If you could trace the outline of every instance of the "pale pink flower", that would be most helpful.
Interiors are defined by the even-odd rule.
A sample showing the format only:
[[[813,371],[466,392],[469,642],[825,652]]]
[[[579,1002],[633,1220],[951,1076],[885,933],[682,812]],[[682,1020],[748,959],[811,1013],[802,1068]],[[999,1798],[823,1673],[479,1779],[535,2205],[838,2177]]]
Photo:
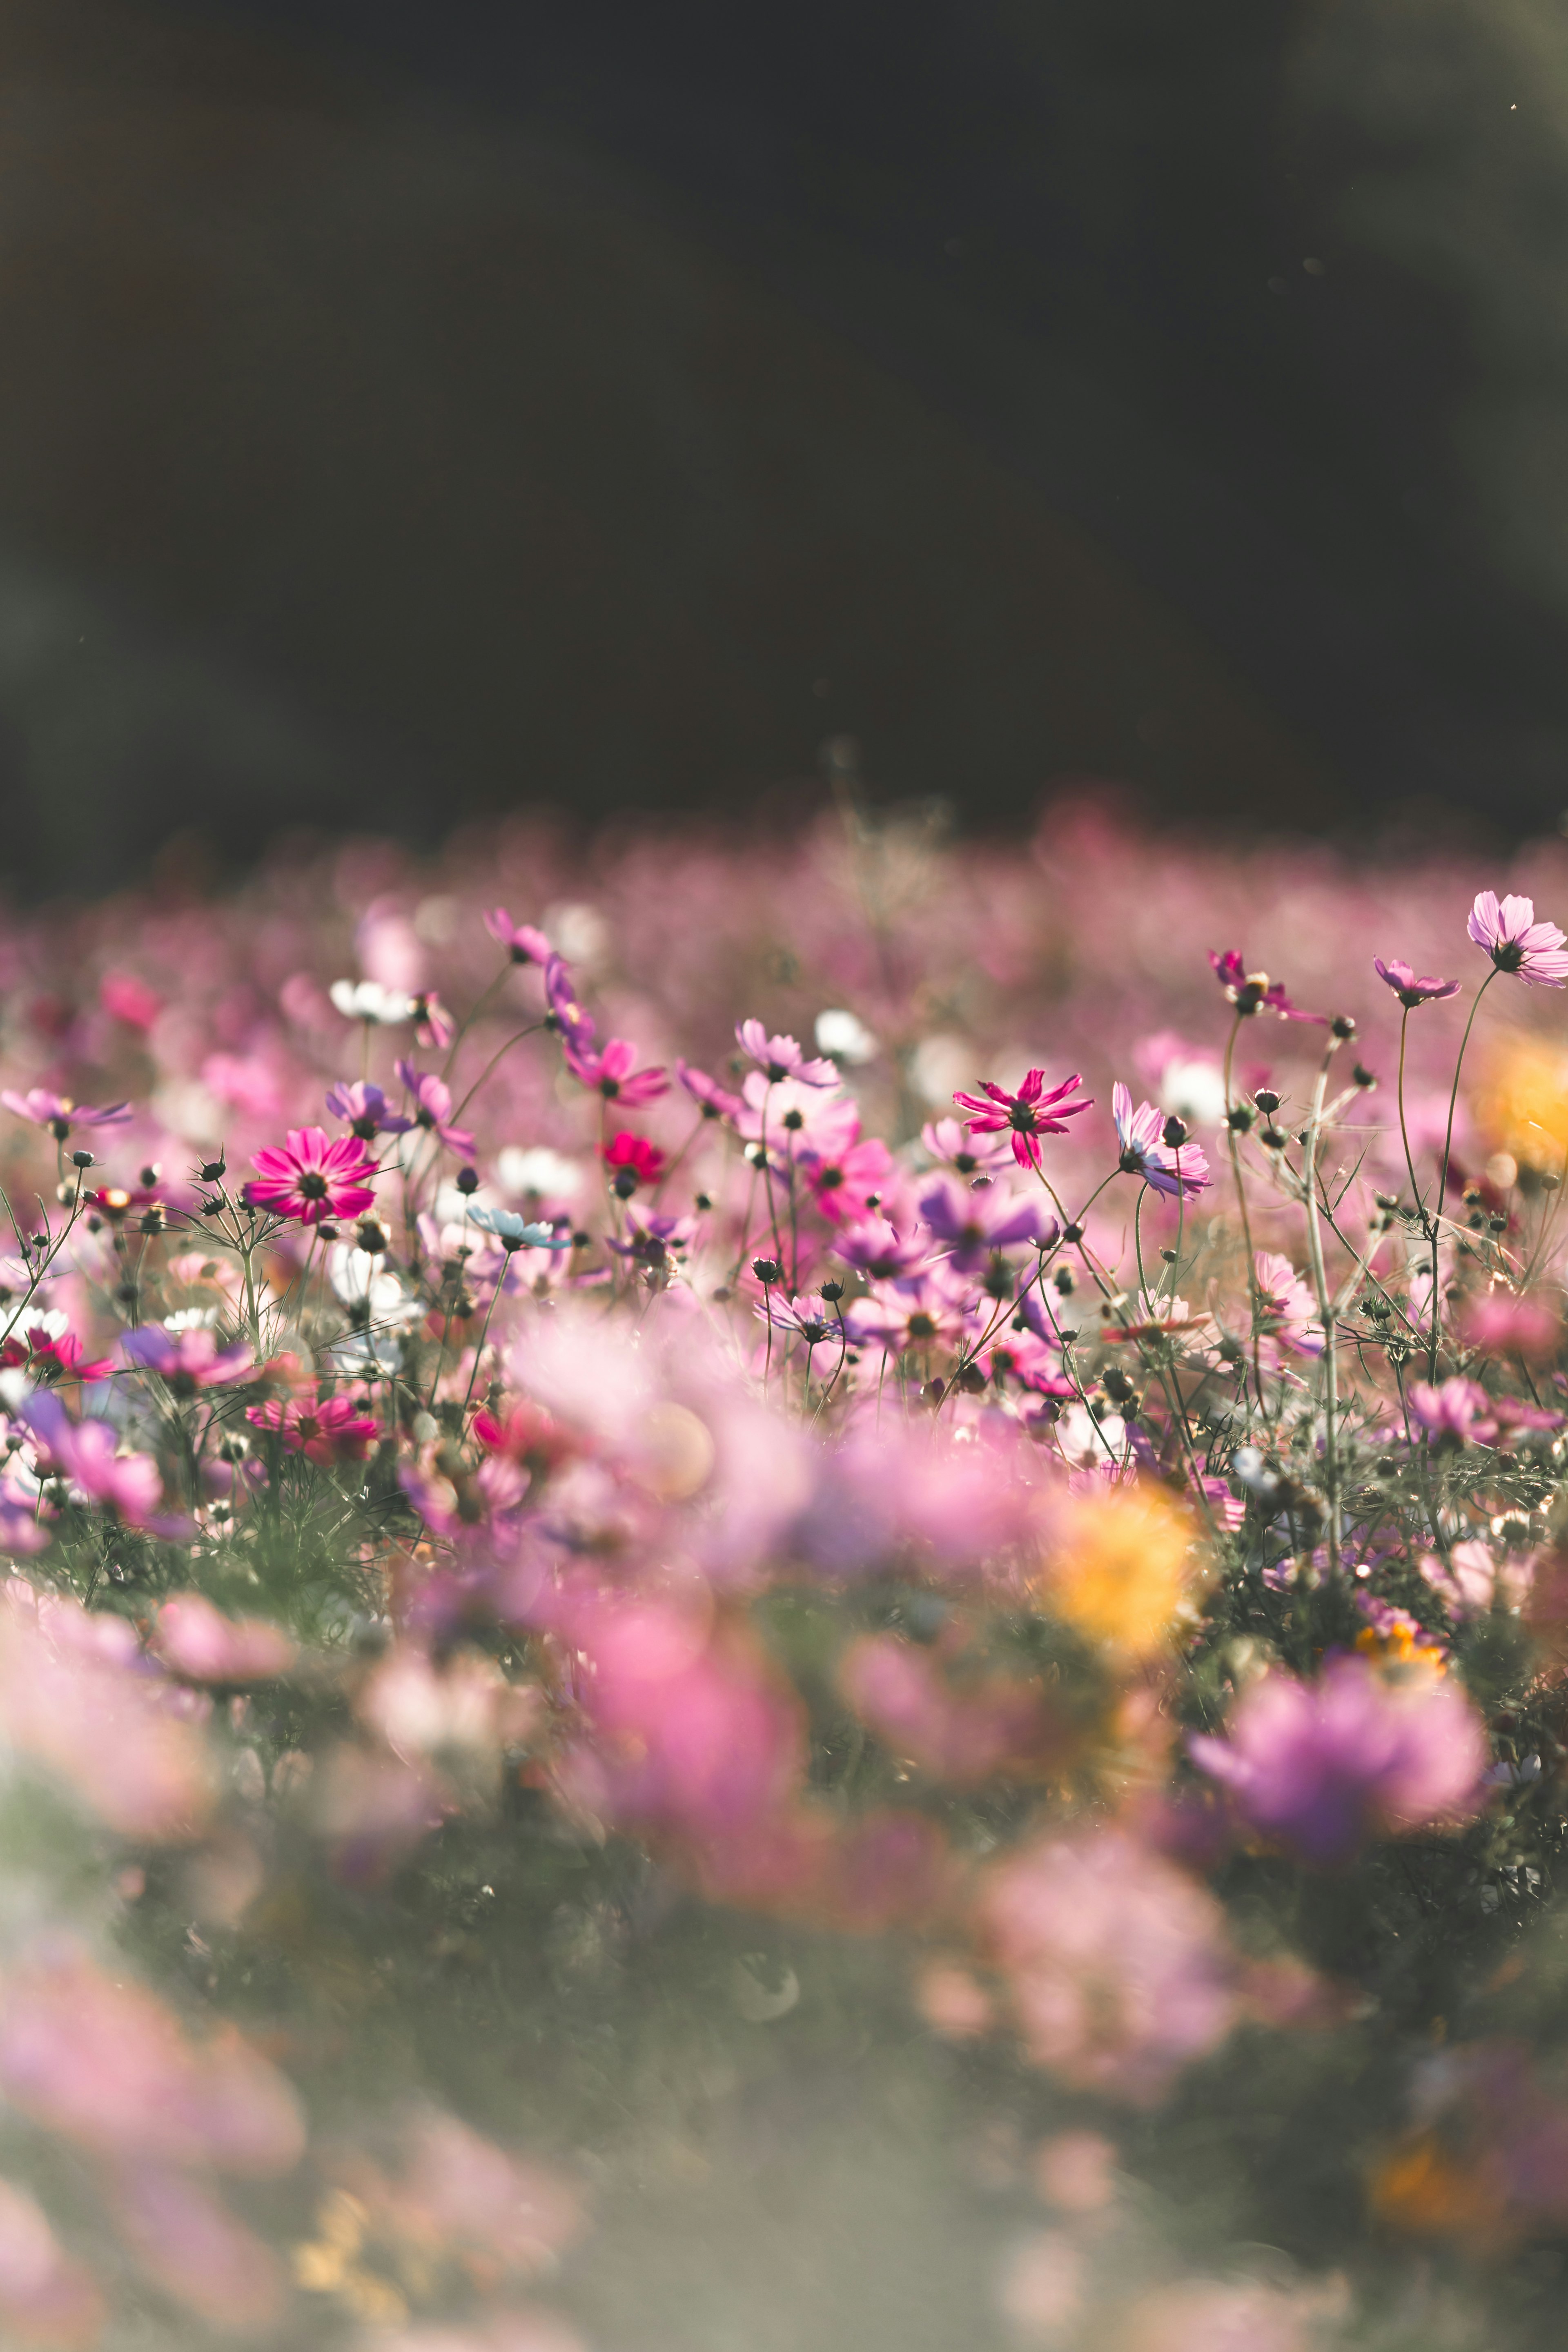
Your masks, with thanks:
[[[297,1658],[296,1643],[280,1629],[262,1619],[226,1617],[198,1591],[173,1596],[161,1604],[151,1647],[174,1673],[194,1682],[230,1685],[268,1680],[288,1673]]]
[[[507,951],[512,963],[546,965],[553,952],[551,943],[542,930],[526,924],[514,923],[506,908],[499,907],[486,911],[483,918],[487,930]]]
[[[1483,891],[1476,897],[1467,926],[1469,938],[1489,954],[1497,971],[1518,974],[1524,982],[1558,987],[1568,983],[1568,952],[1562,929],[1551,921],[1536,921],[1531,899],[1512,894],[1500,900],[1493,891]]]
[[[126,1124],[132,1116],[130,1104],[122,1101],[100,1108],[77,1105],[71,1098],[46,1089],[34,1088],[22,1095],[8,1089],[0,1091],[0,1103],[17,1116],[36,1125],[47,1128],[58,1141],[64,1141],[73,1128]]]
[[[752,1058],[767,1083],[775,1085],[790,1079],[807,1087],[834,1087],[839,1084],[839,1070],[829,1057],[806,1057],[797,1040],[788,1034],[770,1035],[762,1022],[753,1018],[738,1024],[735,1034],[744,1052]]]

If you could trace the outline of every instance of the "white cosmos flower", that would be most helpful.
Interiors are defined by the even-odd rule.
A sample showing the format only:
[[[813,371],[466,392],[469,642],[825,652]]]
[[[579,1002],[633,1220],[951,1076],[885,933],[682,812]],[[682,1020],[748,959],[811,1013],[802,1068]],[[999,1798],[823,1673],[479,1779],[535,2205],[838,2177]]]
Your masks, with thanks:
[[[344,979],[333,982],[329,992],[332,1004],[344,1018],[390,1025],[410,1021],[416,1009],[413,998],[403,992],[387,988],[374,981],[355,982]]]

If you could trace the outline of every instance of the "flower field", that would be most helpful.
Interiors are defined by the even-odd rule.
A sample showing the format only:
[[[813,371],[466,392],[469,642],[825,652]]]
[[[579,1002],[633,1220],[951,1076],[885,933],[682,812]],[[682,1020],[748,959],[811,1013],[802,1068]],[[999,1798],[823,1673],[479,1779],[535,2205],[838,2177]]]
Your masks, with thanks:
[[[342,2345],[359,2352],[784,2352],[1045,2346],[1061,2352],[1512,2351],[1559,2345],[1568,2216],[1568,1916],[1557,1883],[1568,1818],[1568,848],[1543,844],[1503,875],[1440,856],[1374,866],[1299,845],[1228,850],[1124,830],[1087,804],[1058,807],[1031,843],[947,845],[918,819],[843,811],[788,842],[627,835],[583,852],[539,825],[469,833],[428,860],[374,841],[289,849],[223,900],[163,887],[0,919],[0,2342],[50,2346]]]

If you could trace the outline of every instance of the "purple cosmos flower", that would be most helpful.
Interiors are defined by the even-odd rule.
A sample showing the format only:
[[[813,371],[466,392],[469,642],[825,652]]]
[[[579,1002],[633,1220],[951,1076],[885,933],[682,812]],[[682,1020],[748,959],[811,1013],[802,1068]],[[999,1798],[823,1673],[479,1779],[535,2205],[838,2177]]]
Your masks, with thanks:
[[[32,1088],[24,1096],[10,1090],[0,1091],[0,1103],[17,1116],[41,1127],[47,1127],[58,1142],[66,1139],[72,1128],[127,1124],[132,1116],[129,1102],[121,1102],[100,1108],[76,1105],[70,1098],[42,1088]]]
[[[1211,1182],[1206,1160],[1201,1149],[1190,1142],[1170,1147],[1163,1139],[1164,1121],[1159,1109],[1145,1101],[1134,1111],[1128,1088],[1119,1081],[1113,1086],[1112,1112],[1121,1149],[1120,1166],[1122,1172],[1139,1174],[1156,1192],[1173,1198],[1193,1199]]]
[[[1193,1736],[1188,1748],[1198,1766],[1229,1788],[1241,1814],[1254,1828],[1284,1843],[1309,1863],[1326,1867],[1347,1862],[1367,1835],[1413,1830],[1475,1812],[1489,1754],[1479,1721],[1458,1684],[1426,1667],[1396,1683],[1359,1656],[1331,1658],[1317,1682],[1271,1671],[1247,1691],[1234,1714],[1227,1738]]]
[[[549,1009],[547,1020],[568,1045],[585,1053],[596,1034],[596,1025],[577,999],[567,965],[561,956],[552,953],[544,968],[545,993]]]
[[[1444,1000],[1457,994],[1461,983],[1431,976],[1417,976],[1409,963],[1398,959],[1385,960],[1373,958],[1373,967],[1378,975],[1397,995],[1401,1003],[1406,1010],[1418,1008],[1426,1003]]]
[[[355,1216],[374,1205],[374,1192],[366,1180],[377,1173],[374,1164],[364,1156],[362,1141],[352,1135],[330,1140],[319,1128],[289,1131],[285,1148],[264,1148],[252,1156],[262,1181],[252,1181],[246,1189],[250,1202],[306,1223]]]
[[[413,1123],[419,1128],[436,1133],[450,1149],[467,1158],[475,1150],[473,1132],[451,1125],[452,1098],[449,1087],[436,1075],[421,1073],[405,1060],[398,1060],[395,1072],[416,1106]]]
[[[1510,894],[1500,901],[1495,892],[1484,891],[1476,897],[1468,923],[1468,938],[1489,953],[1498,971],[1517,974],[1528,982],[1555,986],[1568,984],[1568,960],[1563,933],[1554,923],[1535,920],[1532,900]]]
[[[611,1037],[598,1052],[568,1037],[563,1045],[567,1066],[579,1082],[627,1108],[636,1108],[666,1093],[668,1083],[661,1065],[638,1071],[635,1067],[638,1048],[629,1041]]]
[[[126,1361],[159,1374],[175,1395],[188,1397],[204,1388],[228,1384],[245,1378],[256,1364],[252,1349],[242,1340],[220,1349],[211,1329],[200,1326],[174,1333],[155,1323],[127,1334],[121,1345]]]
[[[1491,1399],[1479,1382],[1458,1375],[1436,1386],[1425,1382],[1412,1384],[1409,1405],[1416,1421],[1437,1446],[1458,1447],[1468,1442],[1489,1443],[1497,1427]]]
[[[1287,1019],[1322,1024],[1328,1016],[1306,1013],[1294,1006],[1280,983],[1271,982],[1266,971],[1247,972],[1241,952],[1234,950],[1222,952],[1209,951],[1209,961],[1226,996],[1238,1013],[1248,1016],[1267,1010]]]
[[[840,1084],[838,1068],[831,1059],[805,1057],[798,1042],[790,1035],[769,1035],[761,1021],[752,1018],[738,1024],[735,1034],[743,1048],[773,1085],[790,1078],[809,1087],[833,1087]]]
[[[969,1273],[983,1271],[989,1257],[997,1251],[1026,1242],[1044,1248],[1056,1240],[1059,1227],[1037,1196],[1020,1200],[993,1186],[975,1190],[944,1180],[921,1195],[919,1208],[928,1231],[937,1241],[950,1245],[945,1262],[957,1272]]]
[[[835,1238],[832,1246],[837,1256],[870,1279],[884,1280],[907,1273],[922,1264],[930,1254],[925,1241],[902,1237],[886,1217],[877,1216],[844,1228]]]
[[[675,1066],[678,1077],[682,1087],[701,1108],[704,1118],[714,1120],[733,1119],[742,1108],[742,1098],[725,1089],[705,1072],[678,1056]]]
[[[1050,1092],[1045,1091],[1043,1070],[1030,1068],[1016,1095],[1009,1095],[991,1082],[983,1082],[982,1097],[955,1093],[953,1101],[969,1114],[966,1124],[977,1133],[1009,1133],[1015,1158],[1020,1167],[1038,1171],[1042,1163],[1038,1139],[1042,1135],[1066,1133],[1065,1119],[1090,1108],[1093,1098],[1066,1099],[1081,1083],[1081,1075],[1075,1073]]]
[[[485,912],[483,919],[488,932],[507,950],[511,961],[520,964],[534,963],[543,967],[554,952],[543,931],[525,924],[514,924],[507,910],[499,907]]]
[[[339,1081],[327,1093],[324,1103],[331,1115],[349,1124],[353,1135],[367,1142],[379,1132],[402,1133],[409,1130],[414,1121],[394,1110],[383,1088],[370,1081],[348,1082]]]

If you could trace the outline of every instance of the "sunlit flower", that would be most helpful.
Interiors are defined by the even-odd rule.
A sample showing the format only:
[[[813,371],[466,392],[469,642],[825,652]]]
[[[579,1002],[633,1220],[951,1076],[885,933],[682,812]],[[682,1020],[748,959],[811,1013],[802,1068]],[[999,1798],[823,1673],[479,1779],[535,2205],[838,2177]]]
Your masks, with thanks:
[[[376,1174],[375,1165],[365,1155],[361,1139],[352,1135],[331,1139],[319,1128],[289,1130],[285,1147],[264,1147],[253,1155],[253,1163],[260,1172],[260,1181],[252,1180],[247,1190],[251,1201],[284,1217],[310,1223],[355,1217],[374,1205],[374,1194],[368,1181]]]
[[[705,1118],[714,1120],[733,1119],[742,1108],[741,1097],[721,1086],[707,1073],[678,1056],[675,1065],[678,1078],[683,1088],[700,1106]]]
[[[263,1405],[247,1408],[246,1418],[258,1429],[278,1436],[287,1451],[300,1453],[321,1466],[330,1467],[347,1460],[363,1461],[371,1442],[378,1435],[378,1423],[350,1398],[331,1396],[310,1402],[270,1400]]]
[[[1112,1110],[1120,1148],[1120,1167],[1122,1172],[1139,1175],[1153,1190],[1172,1197],[1192,1199],[1210,1182],[1205,1154],[1193,1142],[1168,1144],[1163,1139],[1165,1122],[1161,1112],[1147,1101],[1134,1110],[1128,1088],[1119,1081],[1112,1089]],[[1172,1131],[1179,1135],[1183,1131],[1178,1124]]]
[[[31,1088],[24,1095],[9,1089],[0,1090],[0,1102],[16,1115],[34,1124],[47,1129],[58,1141],[65,1141],[73,1128],[113,1126],[128,1123],[132,1116],[129,1102],[121,1102],[99,1108],[78,1105],[69,1097],[41,1088]]]
[[[1209,961],[1229,1002],[1244,1016],[1268,1011],[1284,1018],[1321,1024],[1327,1017],[1305,1013],[1295,1006],[1282,987],[1263,971],[1247,972],[1240,950],[1209,951]]]
[[[1417,976],[1409,963],[1398,959],[1373,958],[1373,969],[1389,988],[1396,993],[1400,1003],[1406,1010],[1418,1008],[1426,1003],[1445,1000],[1458,992],[1461,982],[1430,976]]]
[[[152,1323],[126,1335],[121,1348],[126,1362],[152,1370],[163,1380],[174,1396],[185,1399],[205,1389],[230,1384],[246,1378],[256,1363],[252,1349],[243,1339],[220,1349],[210,1327],[199,1326],[174,1332]]]
[[[422,1129],[434,1132],[451,1150],[466,1158],[475,1150],[473,1132],[452,1124],[452,1091],[438,1076],[419,1072],[411,1063],[400,1059],[395,1066],[397,1075],[414,1106],[413,1125]]]
[[[512,963],[545,965],[553,952],[551,943],[542,931],[530,925],[514,923],[506,908],[499,907],[485,912],[483,919],[488,931],[507,951]]]
[[[803,1086],[830,1087],[839,1085],[839,1072],[831,1058],[806,1058],[797,1040],[788,1034],[770,1035],[762,1022],[753,1018],[738,1024],[735,1034],[740,1044],[770,1085],[792,1079]]]
[[[353,1135],[368,1143],[377,1133],[405,1133],[415,1122],[394,1108],[384,1090],[373,1082],[360,1081],[350,1083],[340,1081],[328,1090],[325,1099],[326,1109],[334,1117],[348,1124]]]
[[[1510,894],[1500,900],[1489,890],[1477,895],[1467,925],[1469,939],[1488,952],[1499,971],[1518,974],[1524,982],[1557,987],[1568,983],[1568,950],[1562,929],[1551,921],[1536,921],[1531,899]]]
[[[576,1044],[569,1037],[563,1041],[564,1056],[568,1068],[580,1083],[627,1108],[635,1108],[666,1093],[668,1082],[661,1065],[637,1070],[637,1047],[628,1040],[611,1038],[599,1049]]]
[[[1060,1230],[1043,1202],[1036,1196],[1019,1198],[995,1186],[973,1189],[947,1181],[931,1187],[921,1195],[920,1213],[933,1241],[943,1245],[946,1263],[956,1271],[970,1274],[982,1271],[994,1253],[1024,1244],[1047,1249]]]
[[[1041,1165],[1040,1136],[1068,1132],[1064,1121],[1091,1107],[1093,1098],[1067,1099],[1081,1083],[1081,1076],[1076,1072],[1050,1091],[1045,1091],[1043,1069],[1030,1068],[1015,1096],[990,1082],[983,1082],[982,1097],[957,1093],[952,1099],[969,1114],[966,1124],[976,1133],[1008,1133],[1017,1165],[1038,1171]]]

